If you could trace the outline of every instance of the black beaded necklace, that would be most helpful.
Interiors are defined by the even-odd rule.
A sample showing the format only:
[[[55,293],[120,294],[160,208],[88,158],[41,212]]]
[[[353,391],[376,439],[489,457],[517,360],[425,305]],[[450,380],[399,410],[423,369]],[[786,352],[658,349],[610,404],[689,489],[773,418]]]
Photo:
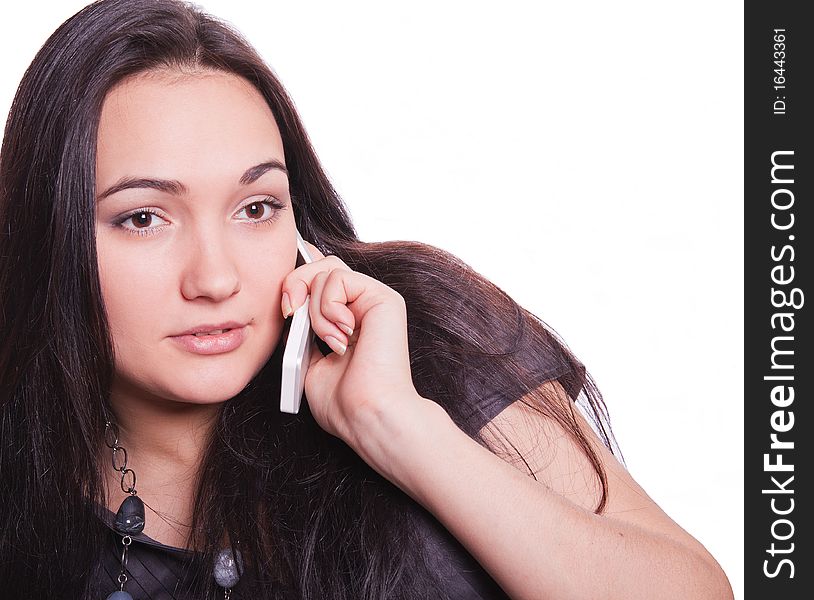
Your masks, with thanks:
[[[133,600],[132,596],[124,589],[128,578],[127,567],[128,549],[132,542],[132,536],[142,533],[145,525],[145,509],[143,501],[137,496],[135,472],[128,467],[127,451],[119,444],[118,428],[110,421],[105,421],[105,445],[112,450],[112,466],[121,476],[120,485],[123,492],[129,495],[121,504],[115,516],[114,527],[117,532],[122,535],[122,548],[120,573],[117,578],[119,589],[111,593],[106,600]],[[236,556],[228,547],[221,550],[214,561],[213,574],[215,580],[224,590],[224,600],[229,600],[233,588],[237,583],[243,570],[243,563],[240,551],[236,551]]]

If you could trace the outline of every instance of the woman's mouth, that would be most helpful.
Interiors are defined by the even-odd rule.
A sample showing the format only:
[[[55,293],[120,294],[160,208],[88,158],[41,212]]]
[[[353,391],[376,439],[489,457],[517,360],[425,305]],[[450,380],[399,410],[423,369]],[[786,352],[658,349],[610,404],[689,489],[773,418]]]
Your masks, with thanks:
[[[192,353],[205,355],[226,353],[234,350],[242,344],[245,338],[245,326],[236,328],[219,329],[208,332],[202,332],[177,336],[172,336],[171,339],[184,349]]]

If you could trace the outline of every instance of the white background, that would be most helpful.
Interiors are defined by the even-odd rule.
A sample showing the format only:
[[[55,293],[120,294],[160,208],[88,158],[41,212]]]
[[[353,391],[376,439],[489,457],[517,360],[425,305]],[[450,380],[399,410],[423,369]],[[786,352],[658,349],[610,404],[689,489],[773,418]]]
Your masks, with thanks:
[[[266,2],[203,0],[205,9],[234,23],[260,51],[290,91],[328,173],[347,202],[363,240],[413,239],[438,245],[458,255],[554,328],[594,375],[610,409],[612,422],[632,475],[675,520],[707,546],[727,572],[739,599],[743,589],[743,168],[743,5],[736,2],[617,2],[485,3]],[[0,23],[0,111],[6,115],[18,81],[36,51],[58,24],[86,3],[60,0],[3,8]]]

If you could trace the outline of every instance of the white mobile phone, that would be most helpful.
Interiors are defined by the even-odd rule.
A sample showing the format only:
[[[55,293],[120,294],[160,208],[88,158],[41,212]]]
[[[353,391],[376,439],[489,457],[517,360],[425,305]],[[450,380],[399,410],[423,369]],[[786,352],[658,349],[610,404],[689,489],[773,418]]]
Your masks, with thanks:
[[[296,414],[300,408],[307,368],[311,355],[314,333],[310,325],[309,307],[310,295],[308,295],[302,305],[293,314],[285,345],[282,363],[282,374],[280,408],[281,412]],[[297,230],[297,245],[299,254],[296,266],[313,262],[313,258],[309,253],[299,232]]]

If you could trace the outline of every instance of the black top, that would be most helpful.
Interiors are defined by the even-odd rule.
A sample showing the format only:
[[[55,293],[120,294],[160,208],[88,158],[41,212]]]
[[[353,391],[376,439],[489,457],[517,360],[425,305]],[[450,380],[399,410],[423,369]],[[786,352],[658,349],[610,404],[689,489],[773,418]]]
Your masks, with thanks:
[[[498,585],[456,539],[428,512],[416,504],[414,515],[419,523],[419,529],[425,542],[426,560],[434,566],[441,587],[446,590],[452,600],[503,600],[509,598]],[[131,536],[133,540],[129,548],[127,568],[128,580],[124,588],[136,600],[189,600],[188,591],[181,588],[185,564],[191,555],[190,551],[165,545],[142,534]],[[119,575],[121,554],[121,537],[113,528],[114,514],[104,507],[105,520],[111,531],[103,560],[103,579],[99,588],[105,595],[119,589],[116,579]],[[241,580],[231,591],[231,600],[243,600]],[[248,577],[251,573],[245,572],[242,577]]]
[[[433,566],[441,586],[453,600],[499,600],[508,599],[507,595],[461,544],[433,515],[417,503],[409,499],[412,512],[425,545],[421,550],[427,562]],[[164,545],[142,534],[132,536],[133,541],[128,552],[128,572],[130,576],[125,589],[136,600],[149,600],[189,599],[188,592],[180,588],[185,562],[191,555],[189,551]],[[537,385],[556,377],[574,399],[583,385],[584,367],[580,364],[567,363],[547,357],[535,370],[534,381],[525,381],[529,385]],[[111,530],[103,561],[104,581],[100,582],[103,593],[119,589],[116,580],[120,570],[121,537],[113,528],[114,514],[105,507],[101,515]],[[476,427],[486,423],[512,402],[522,396],[525,391],[520,389],[490,395],[473,408],[466,425],[474,423]],[[240,580],[232,590],[231,600],[242,599]]]

